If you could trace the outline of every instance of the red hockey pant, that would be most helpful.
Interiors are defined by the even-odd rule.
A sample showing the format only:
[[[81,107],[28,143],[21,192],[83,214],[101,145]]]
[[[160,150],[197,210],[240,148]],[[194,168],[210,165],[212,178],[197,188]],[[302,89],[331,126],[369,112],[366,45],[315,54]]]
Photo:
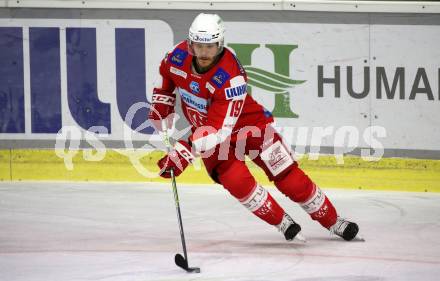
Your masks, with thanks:
[[[270,224],[275,225],[280,223],[284,214],[284,210],[279,205],[268,193],[259,186],[244,162],[244,155],[248,155],[256,165],[263,169],[268,177],[282,193],[295,202],[299,203],[304,210],[309,213],[312,219],[316,220],[327,229],[336,222],[337,213],[333,205],[325,195],[298,166],[291,156],[290,151],[284,144],[279,135],[270,125],[263,129],[251,130],[246,134],[241,134],[237,140],[229,142],[230,145],[217,146],[216,151],[207,157],[202,157],[208,172],[215,181],[221,184],[236,198],[256,215]]]

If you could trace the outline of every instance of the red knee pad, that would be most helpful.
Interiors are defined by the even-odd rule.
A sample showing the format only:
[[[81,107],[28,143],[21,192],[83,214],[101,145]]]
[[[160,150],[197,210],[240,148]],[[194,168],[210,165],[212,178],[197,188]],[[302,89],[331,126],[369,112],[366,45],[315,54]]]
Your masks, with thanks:
[[[310,179],[297,165],[293,165],[288,172],[284,173],[282,177],[274,180],[276,186],[281,192],[287,196],[292,200],[296,202],[302,202],[308,199],[313,191],[314,187],[314,183]]]
[[[246,197],[253,190],[256,185],[256,181],[248,169],[244,162],[238,160],[234,161],[228,161],[228,163],[224,162],[215,169],[220,183],[236,198],[239,199]]]

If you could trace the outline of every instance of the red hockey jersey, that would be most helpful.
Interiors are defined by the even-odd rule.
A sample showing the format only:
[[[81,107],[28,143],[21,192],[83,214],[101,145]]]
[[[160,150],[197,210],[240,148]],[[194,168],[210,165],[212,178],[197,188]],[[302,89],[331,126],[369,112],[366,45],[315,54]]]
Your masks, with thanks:
[[[225,48],[221,58],[216,65],[204,74],[193,73],[192,66],[193,57],[188,51],[187,41],[182,41],[165,57],[160,66],[160,78],[153,91],[153,101],[166,100],[174,102],[176,93],[180,96],[181,100],[182,111],[186,118],[193,127],[193,135],[191,139],[197,151],[210,149],[237,133],[242,128],[248,126],[255,126],[261,128],[273,121],[272,115],[253,99],[247,92],[247,77],[245,71],[235,56],[229,49]]]

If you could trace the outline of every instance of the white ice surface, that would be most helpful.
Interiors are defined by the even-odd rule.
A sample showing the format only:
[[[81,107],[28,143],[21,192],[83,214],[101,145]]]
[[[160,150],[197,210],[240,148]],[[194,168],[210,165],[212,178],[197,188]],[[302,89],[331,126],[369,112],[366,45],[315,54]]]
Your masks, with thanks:
[[[174,265],[174,254],[181,251],[175,208],[170,185],[152,184],[104,183],[9,183],[0,183],[0,280],[13,281],[122,280],[126,281],[151,280],[196,280],[283,281],[292,280],[313,281],[317,280],[366,281],[391,280],[440,280],[440,194],[426,193],[374,192],[368,191],[326,190],[341,215],[357,221],[366,242],[346,242],[334,237],[312,220],[297,206],[273,188],[268,189],[291,216],[302,225],[303,233],[309,241],[305,244],[286,242],[279,232],[252,215],[219,186],[193,186],[178,184],[190,265],[201,267],[201,274],[189,274]]]

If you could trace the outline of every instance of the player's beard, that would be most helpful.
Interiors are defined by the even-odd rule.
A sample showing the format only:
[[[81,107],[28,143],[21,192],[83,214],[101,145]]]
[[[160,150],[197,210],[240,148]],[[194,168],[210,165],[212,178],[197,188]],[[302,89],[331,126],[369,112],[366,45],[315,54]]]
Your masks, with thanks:
[[[198,65],[202,68],[206,68],[212,65],[215,60],[215,57],[211,58],[207,57],[198,57],[197,60]]]
[[[212,59],[208,57],[197,57],[193,62],[194,65],[197,72],[197,73],[202,74],[207,72],[218,63],[218,62],[222,56],[223,52],[218,55],[217,55],[213,58]],[[207,62],[203,64],[203,65],[199,63],[202,62]]]
[[[208,71],[215,65],[216,61],[216,59],[214,58],[212,59],[203,57],[199,57],[195,59],[195,62],[193,62],[196,72],[200,74],[206,73]]]

